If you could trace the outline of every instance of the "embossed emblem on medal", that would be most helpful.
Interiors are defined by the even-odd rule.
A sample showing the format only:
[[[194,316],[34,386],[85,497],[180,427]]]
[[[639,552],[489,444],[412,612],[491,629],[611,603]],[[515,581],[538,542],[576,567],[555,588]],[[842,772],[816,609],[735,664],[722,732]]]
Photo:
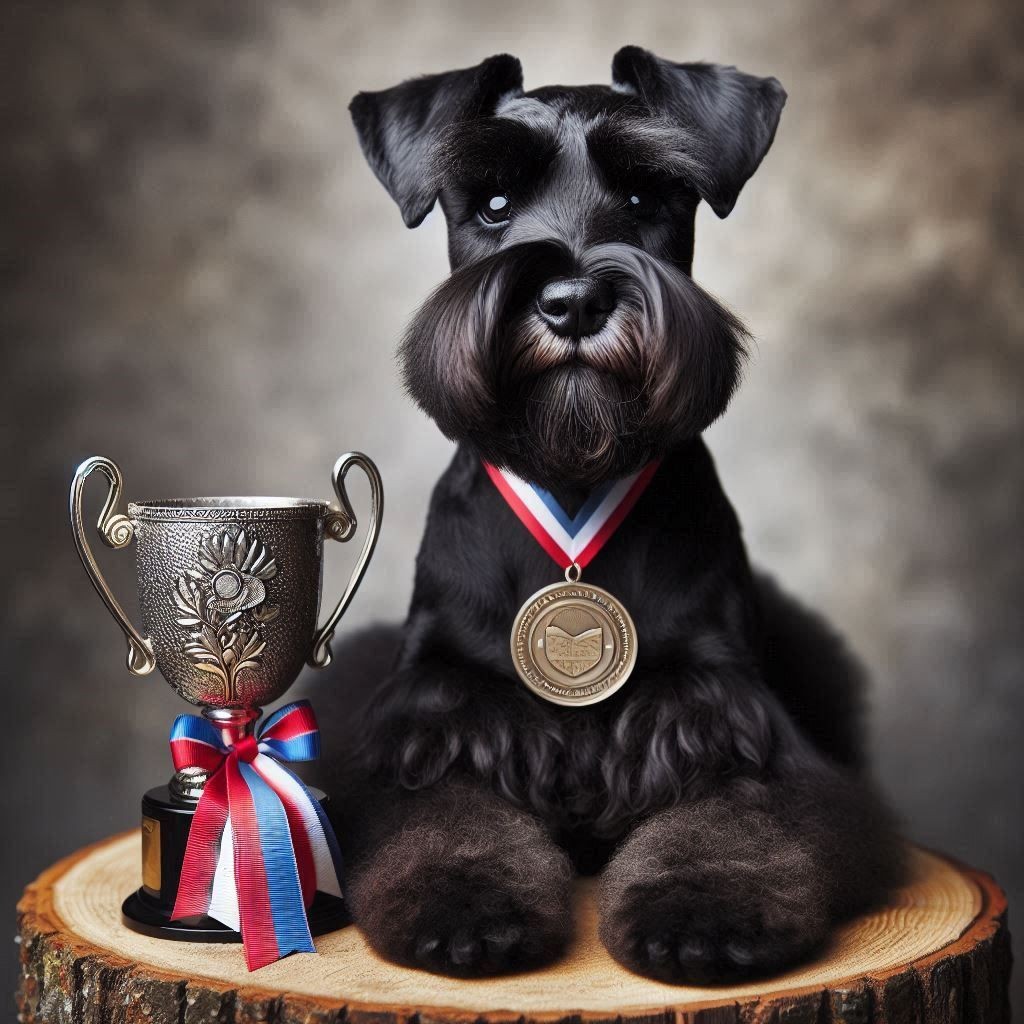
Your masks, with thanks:
[[[613,595],[598,587],[578,581],[556,584],[535,593],[523,606],[516,617],[511,637],[511,652],[516,670],[523,683],[538,696],[560,705],[581,706],[596,703],[609,697],[625,683],[634,667],[637,651],[636,631],[632,619]]]

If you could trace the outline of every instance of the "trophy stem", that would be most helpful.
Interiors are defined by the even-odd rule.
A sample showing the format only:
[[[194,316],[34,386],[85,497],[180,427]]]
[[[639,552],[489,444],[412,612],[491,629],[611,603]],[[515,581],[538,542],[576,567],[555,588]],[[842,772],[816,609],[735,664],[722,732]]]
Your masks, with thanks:
[[[234,707],[230,708],[204,707],[202,713],[214,726],[220,730],[223,742],[229,746],[234,745],[252,731],[252,726],[260,716],[261,709],[253,707]]]
[[[187,767],[175,772],[167,786],[172,796],[179,801],[189,803],[197,803],[202,794],[204,786],[210,775],[204,769],[196,767]]]
[[[260,716],[260,708],[220,708],[204,707],[201,713],[220,731],[223,742],[228,746],[233,746],[252,731],[253,725]],[[196,767],[186,767],[176,772],[169,783],[169,789],[172,796],[180,801],[196,803],[200,798],[210,774],[203,769]]]

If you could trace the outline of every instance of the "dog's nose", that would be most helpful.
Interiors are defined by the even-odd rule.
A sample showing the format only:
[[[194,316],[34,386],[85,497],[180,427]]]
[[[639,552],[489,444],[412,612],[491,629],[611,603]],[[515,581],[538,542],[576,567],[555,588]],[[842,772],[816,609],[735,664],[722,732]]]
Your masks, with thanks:
[[[581,338],[598,332],[604,325],[615,306],[615,295],[609,283],[589,277],[555,278],[543,286],[538,297],[537,305],[540,315],[552,331],[559,336]]]

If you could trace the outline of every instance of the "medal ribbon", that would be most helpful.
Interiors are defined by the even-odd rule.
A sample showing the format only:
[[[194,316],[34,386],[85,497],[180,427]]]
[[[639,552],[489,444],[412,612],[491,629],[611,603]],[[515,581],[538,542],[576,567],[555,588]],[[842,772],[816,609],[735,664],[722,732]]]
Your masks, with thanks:
[[[561,568],[566,569],[574,565],[582,569],[595,557],[628,514],[649,484],[660,464],[655,460],[632,475],[603,484],[593,490],[574,517],[569,517],[551,493],[485,461],[484,466],[493,483],[523,524]]]
[[[280,762],[313,760],[319,756],[319,730],[309,701],[302,700],[283,707],[268,718],[255,732],[227,745],[207,718],[180,714],[171,728],[170,743],[175,770],[196,766],[211,773],[203,789],[190,829],[172,919],[206,914],[242,934],[247,967],[251,972],[295,952],[314,952],[306,911],[318,889],[341,898],[341,858],[336,837],[323,809],[302,782]]]

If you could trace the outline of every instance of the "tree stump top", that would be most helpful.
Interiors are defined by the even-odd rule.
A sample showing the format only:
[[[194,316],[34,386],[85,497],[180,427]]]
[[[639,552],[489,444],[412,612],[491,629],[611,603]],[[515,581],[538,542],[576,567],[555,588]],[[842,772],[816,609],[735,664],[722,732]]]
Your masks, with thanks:
[[[989,876],[914,848],[911,880],[886,908],[839,929],[830,948],[815,962],[769,980],[729,987],[684,987],[667,985],[631,974],[610,958],[598,941],[593,882],[580,882],[576,898],[577,939],[565,958],[547,969],[503,978],[467,981],[437,976],[387,963],[372,953],[354,926],[316,939],[318,954],[298,954],[249,975],[239,946],[172,942],[134,934],[120,923],[120,902],[138,883],[141,840],[135,832],[91,846],[59,862],[28,887],[19,906],[22,980],[18,1001],[25,1022],[138,1022],[178,1024],[256,1021],[314,1024],[437,1024],[441,1022],[616,1022],[683,1024],[867,1024],[1007,1022],[1006,990],[1010,958],[1003,893]]]

